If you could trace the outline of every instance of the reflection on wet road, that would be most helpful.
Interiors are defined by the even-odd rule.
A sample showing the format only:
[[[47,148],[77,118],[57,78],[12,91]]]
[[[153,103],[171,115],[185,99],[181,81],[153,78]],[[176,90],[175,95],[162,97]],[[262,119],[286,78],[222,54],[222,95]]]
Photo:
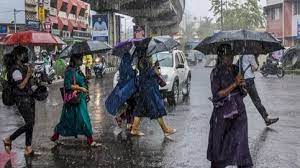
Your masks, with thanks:
[[[0,148],[0,168],[5,167],[35,167],[39,168],[48,167],[63,168],[70,167],[74,168],[89,167],[110,167],[133,168],[148,167],[185,168],[209,168],[209,163],[206,159],[206,153],[209,125],[208,125],[213,105],[206,99],[211,95],[210,91],[209,76],[211,69],[206,69],[199,66],[193,68],[192,81],[192,88],[190,98],[182,102],[175,108],[168,107],[168,115],[166,119],[169,124],[177,129],[178,133],[170,139],[165,139],[157,122],[146,119],[142,121],[142,129],[146,136],[139,138],[131,136],[116,127],[112,116],[106,113],[104,107],[104,101],[112,89],[112,79],[108,76],[102,80],[96,81],[92,80],[90,84],[91,94],[90,113],[96,140],[101,146],[94,148],[88,148],[84,137],[74,138],[63,138],[64,145],[56,146],[49,140],[55,125],[59,120],[62,104],[59,91],[60,84],[54,84],[51,88],[50,96],[47,101],[37,103],[36,122],[34,133],[34,147],[41,151],[42,155],[32,160],[26,160],[23,155],[24,145],[24,135],[14,142],[11,162],[5,153],[2,144]],[[300,168],[300,162],[300,102],[300,76],[288,76],[281,80],[274,77],[264,78],[259,75],[256,80],[258,89],[264,104],[271,115],[280,117],[280,122],[270,128],[266,128],[262,119],[249,98],[245,99],[249,121],[249,139],[251,151],[255,167],[268,168]],[[0,105],[0,138],[6,136],[22,124],[22,120],[13,108],[9,108]]]

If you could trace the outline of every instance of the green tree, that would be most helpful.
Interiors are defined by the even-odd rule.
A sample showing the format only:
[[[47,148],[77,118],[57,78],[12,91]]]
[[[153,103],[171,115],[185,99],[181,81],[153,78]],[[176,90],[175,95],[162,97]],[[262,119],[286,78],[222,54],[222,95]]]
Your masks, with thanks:
[[[223,9],[223,30],[247,29],[253,29],[264,26],[264,19],[261,8],[258,4],[258,0],[246,0],[245,2],[241,3],[237,0],[223,0],[223,4],[221,4],[221,0],[210,0],[212,6],[210,10],[212,11],[217,18],[217,22],[220,29],[221,21],[221,6]]]
[[[217,27],[215,23],[213,23],[213,19],[209,17],[205,17],[200,20],[200,24],[198,28],[196,28],[196,32],[198,36],[200,39],[204,39],[204,38],[213,34]]]

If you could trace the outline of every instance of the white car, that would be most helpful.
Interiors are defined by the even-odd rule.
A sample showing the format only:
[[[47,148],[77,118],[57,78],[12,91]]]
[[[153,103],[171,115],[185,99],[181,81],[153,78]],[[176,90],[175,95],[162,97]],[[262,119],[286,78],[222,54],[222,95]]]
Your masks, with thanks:
[[[183,52],[179,50],[174,50],[171,52],[162,52],[152,55],[153,62],[159,61],[160,65],[160,69],[162,76],[166,82],[167,85],[164,87],[160,87],[160,91],[163,97],[168,99],[167,100],[170,105],[176,105],[178,101],[181,94],[184,96],[188,96],[190,92],[191,85],[191,71],[189,67],[186,59]],[[119,77],[119,72],[117,72],[114,77],[113,86],[115,87],[117,84]]]

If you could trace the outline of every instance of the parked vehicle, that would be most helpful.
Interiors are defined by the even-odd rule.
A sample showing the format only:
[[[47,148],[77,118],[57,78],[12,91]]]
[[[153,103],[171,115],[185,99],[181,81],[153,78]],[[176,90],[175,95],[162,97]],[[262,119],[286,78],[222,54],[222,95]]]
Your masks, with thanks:
[[[280,78],[284,77],[285,73],[284,69],[282,68],[282,64],[281,62],[277,60],[272,60],[274,61],[267,61],[267,64],[265,61],[264,63],[261,68],[262,69],[260,69],[263,76],[266,77],[269,75],[277,75],[279,79]]]
[[[47,82],[48,84],[52,84],[52,83],[55,79],[55,71],[53,67],[52,66],[48,67],[48,72],[46,71],[46,67],[44,63],[45,62],[35,62],[35,66],[34,69],[35,69],[34,73],[34,77],[37,83],[43,82]]]
[[[96,78],[103,78],[105,73],[105,66],[102,62],[100,58],[99,57],[95,59],[95,64],[93,70],[94,68],[94,71]]]
[[[171,52],[163,52],[156,54],[152,56],[153,60],[156,61],[156,60],[160,61],[160,67],[161,73],[163,77],[167,84],[165,87],[160,87],[160,90],[164,98],[167,98],[168,103],[171,105],[176,105],[179,99],[180,95],[187,96],[189,96],[191,87],[191,71],[189,67],[188,63],[183,52],[179,50],[175,50]]]
[[[191,40],[193,41],[188,41],[185,46],[184,48],[184,52],[189,65],[197,65],[197,63],[202,61],[202,59],[200,55],[200,52],[196,50],[193,50],[200,41],[196,40]]]
[[[197,65],[198,61],[198,60],[197,56],[193,50],[189,51],[189,52],[185,54],[185,56],[187,60],[189,65],[195,65],[193,66]]]
[[[160,91],[163,97],[167,99],[169,105],[176,105],[181,95],[184,96],[189,96],[191,87],[191,71],[189,67],[188,63],[183,52],[179,50],[174,50],[170,52],[163,52],[152,55],[153,61],[154,62],[159,61],[161,74],[166,83],[166,86],[162,87],[160,87]],[[113,86],[115,87],[117,84],[119,77],[119,72],[117,71],[118,72],[114,75]]]

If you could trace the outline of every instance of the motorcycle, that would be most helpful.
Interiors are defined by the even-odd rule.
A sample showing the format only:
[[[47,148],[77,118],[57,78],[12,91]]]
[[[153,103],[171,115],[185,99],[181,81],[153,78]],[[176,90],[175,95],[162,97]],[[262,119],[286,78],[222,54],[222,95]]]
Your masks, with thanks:
[[[46,65],[42,62],[43,63],[39,62],[34,64],[36,65],[35,66],[34,77],[37,83],[46,82],[49,84],[53,84],[52,83],[55,79],[55,71],[53,67],[52,66],[46,67]]]
[[[278,78],[280,78],[284,77],[285,73],[284,68],[283,70],[282,63],[279,61],[273,61],[269,63],[264,63],[260,70],[262,75],[265,77],[267,77],[269,75],[277,75]]]
[[[105,73],[105,66],[100,60],[100,58],[96,58],[94,68],[93,67],[96,78],[103,78]]]

